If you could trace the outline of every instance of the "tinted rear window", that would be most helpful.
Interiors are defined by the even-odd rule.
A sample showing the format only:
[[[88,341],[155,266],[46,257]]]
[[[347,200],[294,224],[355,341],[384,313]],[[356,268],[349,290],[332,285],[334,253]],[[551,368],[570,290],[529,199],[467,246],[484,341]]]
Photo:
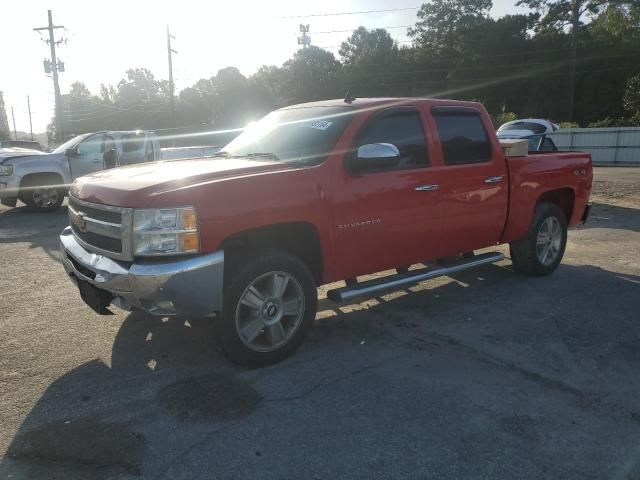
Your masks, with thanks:
[[[145,136],[140,134],[128,134],[122,136],[122,143],[124,152],[134,152],[142,149],[145,140]]]
[[[433,116],[437,125],[445,164],[450,165],[487,162],[491,156],[491,146],[479,114],[475,113],[447,112],[434,112]]]

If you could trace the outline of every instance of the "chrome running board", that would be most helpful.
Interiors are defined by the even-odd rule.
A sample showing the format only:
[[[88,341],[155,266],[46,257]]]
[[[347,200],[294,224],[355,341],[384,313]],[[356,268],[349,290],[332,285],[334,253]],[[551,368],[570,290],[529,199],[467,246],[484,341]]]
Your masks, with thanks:
[[[436,267],[432,269],[421,269],[363,282],[350,286],[331,290],[327,292],[327,296],[331,301],[340,302],[351,300],[358,297],[367,296],[385,290],[402,287],[408,285],[442,276],[448,275],[488,264],[497,262],[505,258],[503,254],[498,252],[488,252],[463,260],[453,265],[445,267]]]

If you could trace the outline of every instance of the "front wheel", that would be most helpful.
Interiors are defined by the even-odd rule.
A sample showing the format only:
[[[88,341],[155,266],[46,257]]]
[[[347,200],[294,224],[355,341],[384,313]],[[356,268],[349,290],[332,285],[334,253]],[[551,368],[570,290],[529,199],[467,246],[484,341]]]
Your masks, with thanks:
[[[47,185],[47,180],[43,179],[35,179],[27,182],[22,188],[20,194],[20,200],[28,206],[37,208],[43,211],[53,211],[60,208],[64,200],[64,190]]]
[[[313,277],[306,265],[296,257],[285,252],[267,252],[259,256],[254,255],[247,258],[245,263],[233,269],[225,280],[229,284],[225,290],[223,312],[216,320],[216,333],[225,354],[234,362],[247,367],[261,367],[281,361],[295,352],[304,339],[314,320],[317,306],[317,292]]]
[[[564,255],[567,239],[567,226],[564,214],[557,205],[549,203],[539,203],[536,207],[532,223],[527,234],[523,239],[510,243],[510,254],[516,270],[529,275],[541,276],[551,274],[560,263]]]

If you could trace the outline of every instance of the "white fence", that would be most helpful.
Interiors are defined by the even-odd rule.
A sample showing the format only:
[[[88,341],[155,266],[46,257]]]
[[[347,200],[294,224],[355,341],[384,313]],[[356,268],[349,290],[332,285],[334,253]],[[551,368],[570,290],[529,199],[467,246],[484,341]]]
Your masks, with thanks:
[[[584,128],[562,129],[551,134],[550,135],[560,150],[571,150],[586,151],[591,153],[594,165],[604,166],[609,165],[633,165],[640,166],[640,127],[625,127],[623,128]]]

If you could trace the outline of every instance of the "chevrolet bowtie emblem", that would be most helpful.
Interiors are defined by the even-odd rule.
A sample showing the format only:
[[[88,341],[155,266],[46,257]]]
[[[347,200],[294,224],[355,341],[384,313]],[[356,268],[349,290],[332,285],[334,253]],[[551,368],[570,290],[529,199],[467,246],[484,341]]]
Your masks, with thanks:
[[[84,214],[80,213],[78,213],[73,216],[73,222],[76,227],[82,232],[86,232],[87,230],[87,225],[86,220]]]

